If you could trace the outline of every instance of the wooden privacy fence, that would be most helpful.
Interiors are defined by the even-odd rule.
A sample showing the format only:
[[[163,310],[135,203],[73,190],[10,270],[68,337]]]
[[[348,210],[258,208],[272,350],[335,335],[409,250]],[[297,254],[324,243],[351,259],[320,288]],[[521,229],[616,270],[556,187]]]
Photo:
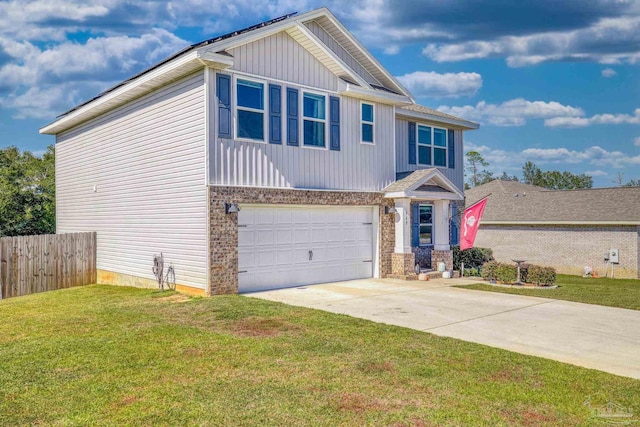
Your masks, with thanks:
[[[25,295],[33,293],[91,284],[96,282],[96,232],[50,235],[41,235],[0,238],[0,299]]]

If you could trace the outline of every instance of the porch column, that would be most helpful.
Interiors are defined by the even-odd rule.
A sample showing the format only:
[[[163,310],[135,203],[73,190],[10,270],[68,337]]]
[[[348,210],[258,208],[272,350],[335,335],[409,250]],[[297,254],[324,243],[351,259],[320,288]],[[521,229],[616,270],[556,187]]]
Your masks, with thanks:
[[[411,200],[408,198],[398,198],[394,200],[396,212],[395,217],[395,247],[392,256],[392,273],[389,277],[407,280],[416,280],[417,276],[414,271],[415,261],[415,256],[411,249]]]
[[[450,250],[450,232],[449,228],[450,224],[449,217],[449,200],[436,200],[434,203],[434,251],[446,251]]]
[[[394,253],[412,253],[411,248],[411,200],[408,198],[401,198],[397,199],[394,199],[396,211],[397,210],[395,226],[395,246]]]

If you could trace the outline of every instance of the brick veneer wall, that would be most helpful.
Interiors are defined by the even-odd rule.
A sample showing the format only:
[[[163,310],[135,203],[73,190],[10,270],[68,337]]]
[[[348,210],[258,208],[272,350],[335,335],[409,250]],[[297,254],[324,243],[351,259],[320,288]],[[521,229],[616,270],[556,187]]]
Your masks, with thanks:
[[[560,273],[581,275],[585,266],[590,266],[600,275],[604,274],[605,267],[602,255],[611,248],[620,250],[620,264],[615,266],[615,278],[639,278],[640,227],[636,226],[515,226],[481,225],[476,238],[476,246],[491,248],[497,261],[508,262],[515,258],[526,259],[529,263],[554,267]]]
[[[433,270],[437,270],[437,266],[438,262],[445,262],[445,269],[449,270],[453,269],[453,250],[433,250],[431,253],[431,267]]]
[[[381,278],[391,275],[391,255],[394,251],[395,233],[395,220],[394,215],[384,213],[385,206],[393,207],[393,200],[383,198],[383,193],[367,192],[347,192],[279,189],[250,187],[209,186],[209,255],[210,272],[209,295],[238,293],[238,229],[237,214],[225,214],[225,203],[244,203],[274,205],[282,204],[295,205],[310,205],[379,206],[380,211],[379,248],[379,269]]]

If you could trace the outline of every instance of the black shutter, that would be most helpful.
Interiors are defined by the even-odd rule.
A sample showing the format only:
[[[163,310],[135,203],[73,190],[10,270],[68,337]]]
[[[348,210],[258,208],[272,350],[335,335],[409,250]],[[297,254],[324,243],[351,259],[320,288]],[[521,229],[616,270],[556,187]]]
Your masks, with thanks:
[[[330,149],[333,150],[340,151],[340,98],[331,96],[330,99],[330,114],[329,112],[330,120]]]
[[[455,168],[455,135],[454,130],[449,129],[451,130],[448,130],[448,168],[452,168],[451,169]]]
[[[232,138],[231,121],[231,78],[229,75],[221,74],[217,74],[217,88],[218,110],[218,136],[222,138]]]
[[[408,136],[409,164],[416,164],[416,122],[408,122]]]
[[[287,88],[287,144],[293,146],[299,146],[299,133],[298,102],[299,104],[298,95],[298,89]]]
[[[282,144],[282,117],[281,94],[281,86],[272,84],[269,84],[269,142],[272,144]]]

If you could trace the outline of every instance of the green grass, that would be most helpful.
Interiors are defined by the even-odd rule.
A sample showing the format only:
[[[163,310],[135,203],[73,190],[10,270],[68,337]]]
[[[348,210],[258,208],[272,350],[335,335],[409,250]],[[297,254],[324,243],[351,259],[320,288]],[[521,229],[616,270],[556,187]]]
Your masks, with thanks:
[[[640,310],[640,280],[630,279],[589,278],[567,275],[558,275],[555,283],[559,287],[555,289],[507,288],[492,286],[484,283],[456,286],[462,288],[496,292],[556,299],[630,309]]]
[[[117,425],[221,425],[332,426],[347,425],[430,426],[489,425],[569,426],[594,424],[589,408],[582,404],[590,396],[603,396],[640,413],[640,381],[410,330],[323,312],[238,296],[191,298],[126,287],[87,286],[0,301],[0,425],[110,426]]]

